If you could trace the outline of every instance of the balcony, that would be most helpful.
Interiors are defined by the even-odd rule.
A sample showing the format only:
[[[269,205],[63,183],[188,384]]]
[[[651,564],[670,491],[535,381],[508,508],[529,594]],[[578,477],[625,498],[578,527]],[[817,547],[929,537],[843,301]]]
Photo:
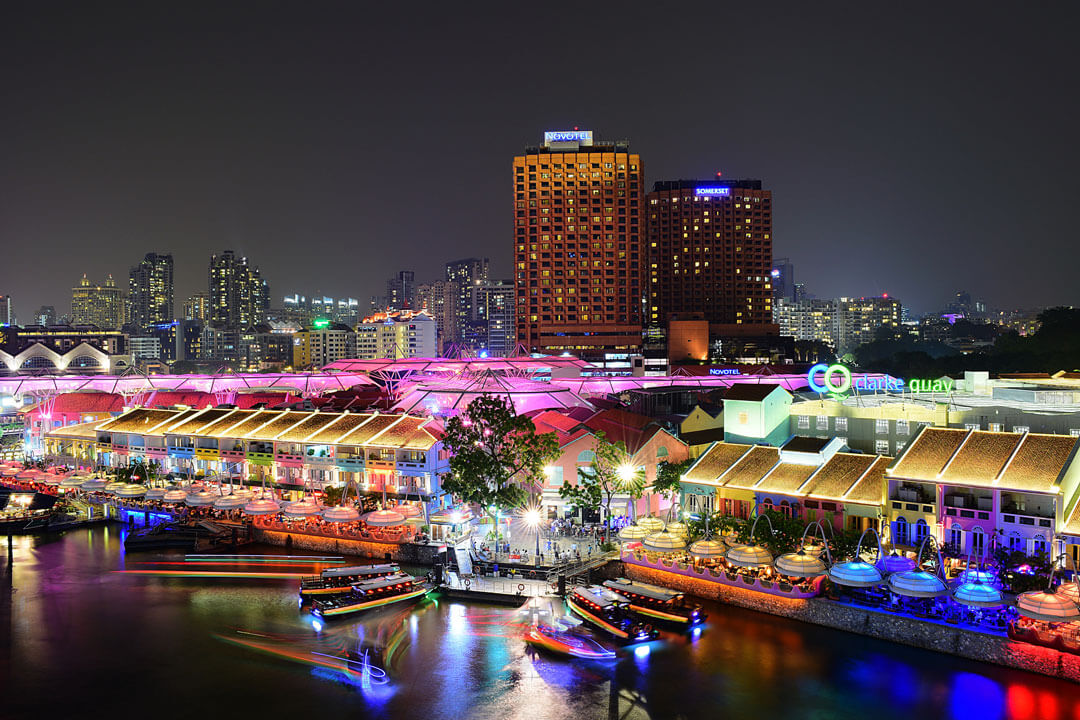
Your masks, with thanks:
[[[246,457],[249,463],[262,466],[270,466],[273,464],[274,458],[273,454],[269,452],[248,452]]]
[[[1054,518],[1038,516],[1026,515],[1015,513],[1008,513],[1003,511],[1001,516],[1003,525],[1012,525],[1031,528],[1045,528],[1052,529],[1054,525]]]

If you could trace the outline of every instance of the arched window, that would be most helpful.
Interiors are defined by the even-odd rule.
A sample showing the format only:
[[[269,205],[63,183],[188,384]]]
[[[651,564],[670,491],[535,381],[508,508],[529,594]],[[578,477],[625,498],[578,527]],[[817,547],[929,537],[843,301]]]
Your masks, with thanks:
[[[973,529],[971,537],[972,545],[971,549],[976,555],[981,556],[985,555],[986,545],[986,533],[982,528],[977,526]]]
[[[579,453],[577,460],[578,463],[591,463],[595,461],[596,456],[594,450],[588,449]]]
[[[77,357],[69,363],[68,368],[102,368],[102,366],[98,359],[90,356],[82,355]]]
[[[961,551],[963,550],[963,531],[962,526],[955,521],[949,530],[948,543],[954,546]]]
[[[929,534],[929,528],[925,520],[919,519],[914,527],[914,544],[919,545]]]
[[[1040,534],[1033,537],[1033,554],[1041,553],[1046,554],[1047,552],[1047,542],[1045,536]]]
[[[660,446],[656,452],[656,457],[659,459],[668,457],[669,455],[668,449],[664,446]]]
[[[1024,539],[1015,531],[1011,533],[1008,541],[1010,550],[1017,551],[1024,551]]]
[[[792,510],[789,502],[785,500],[780,503],[780,512],[786,517],[790,517],[792,513]]]
[[[56,369],[56,366],[50,358],[46,356],[34,356],[27,359],[22,366],[23,369]]]
[[[894,521],[893,533],[895,539],[893,544],[905,546],[910,545],[909,528],[909,524],[905,518],[901,516]]]

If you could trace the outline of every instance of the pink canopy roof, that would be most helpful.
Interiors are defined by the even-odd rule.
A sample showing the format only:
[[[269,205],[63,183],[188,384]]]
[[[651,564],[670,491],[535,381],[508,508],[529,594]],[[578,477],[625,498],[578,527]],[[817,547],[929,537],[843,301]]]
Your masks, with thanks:
[[[510,400],[518,414],[538,410],[553,408],[592,407],[589,402],[568,388],[555,386],[547,382],[535,382],[523,378],[509,377],[487,373],[479,377],[470,378],[428,379],[416,383],[406,390],[393,409],[399,411],[436,415],[453,415],[465,408],[473,400],[482,396],[497,396]]]
[[[532,374],[556,370],[573,370],[578,371],[582,368],[590,367],[589,363],[576,357],[566,356],[545,356],[540,358],[525,357],[504,358],[500,357],[480,358],[417,358],[395,359],[348,359],[336,361],[323,367],[322,371],[343,371],[372,374],[385,373],[395,373],[454,374],[466,372],[476,373],[485,371],[512,372]]]
[[[309,373],[235,373],[207,375],[161,375],[27,376],[0,377],[0,394],[39,396],[91,390],[107,393],[133,394],[161,390],[187,392],[232,392],[252,389],[267,390],[289,390],[304,396],[317,395],[345,390],[362,385],[372,385],[373,381],[365,374],[357,372],[313,372]]]

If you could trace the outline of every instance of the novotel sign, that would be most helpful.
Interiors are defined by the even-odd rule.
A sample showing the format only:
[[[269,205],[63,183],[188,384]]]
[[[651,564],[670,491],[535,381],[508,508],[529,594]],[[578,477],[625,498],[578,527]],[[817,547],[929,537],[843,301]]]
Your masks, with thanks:
[[[700,196],[729,196],[732,188],[726,187],[701,187],[695,189],[695,195]]]
[[[741,371],[736,368],[709,368],[709,374],[716,376],[730,376],[741,375]]]
[[[592,131],[587,131],[574,130],[570,131],[546,131],[544,134],[544,141],[545,147],[555,143],[577,143],[583,145],[593,145],[593,135]]]

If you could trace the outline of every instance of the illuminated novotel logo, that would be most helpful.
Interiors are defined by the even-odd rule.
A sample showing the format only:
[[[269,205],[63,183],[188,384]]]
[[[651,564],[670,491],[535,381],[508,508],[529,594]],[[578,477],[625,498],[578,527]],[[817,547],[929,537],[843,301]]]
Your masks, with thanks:
[[[741,375],[741,371],[735,368],[709,368],[709,375],[726,376]]]
[[[727,187],[703,187],[695,189],[695,195],[700,196],[729,196],[730,194],[731,188]]]
[[[575,130],[571,131],[545,131],[544,138],[545,145],[552,143],[573,142],[577,142],[585,144],[592,144],[593,138],[592,131],[584,131]]]

